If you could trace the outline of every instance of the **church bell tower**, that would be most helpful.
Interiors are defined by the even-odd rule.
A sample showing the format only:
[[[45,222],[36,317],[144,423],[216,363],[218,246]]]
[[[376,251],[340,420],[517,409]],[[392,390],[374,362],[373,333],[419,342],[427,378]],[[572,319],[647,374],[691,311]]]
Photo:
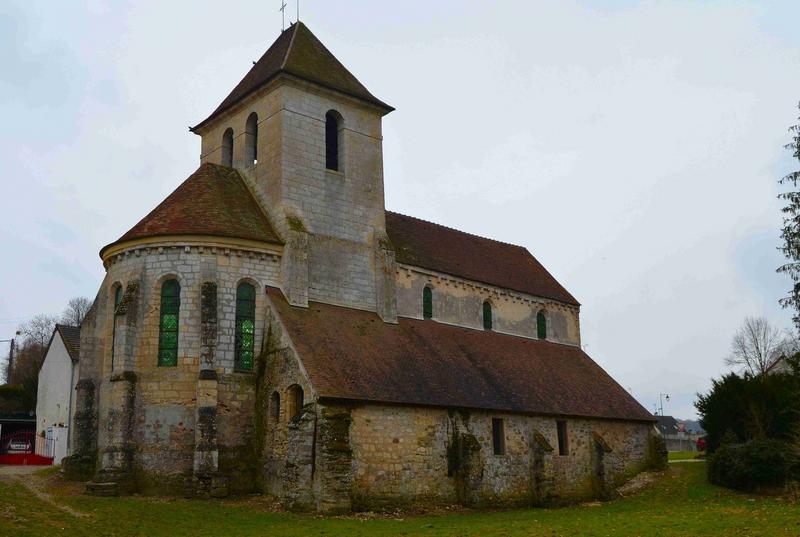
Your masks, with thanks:
[[[210,116],[191,130],[202,138],[201,161],[235,167],[245,179],[284,244],[281,266],[281,282],[284,293],[292,305],[307,306],[310,300],[377,312],[386,322],[396,322],[394,253],[386,236],[381,122],[393,108],[371,94],[333,55],[303,23],[297,22],[283,32]]]

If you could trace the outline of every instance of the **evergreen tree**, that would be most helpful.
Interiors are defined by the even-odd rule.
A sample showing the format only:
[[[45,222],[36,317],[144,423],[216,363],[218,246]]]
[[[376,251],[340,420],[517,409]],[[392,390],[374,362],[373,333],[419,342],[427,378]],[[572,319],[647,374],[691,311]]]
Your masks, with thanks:
[[[800,170],[795,170],[781,179],[779,184],[786,185],[791,185],[791,190],[778,195],[787,204],[781,209],[784,215],[781,236],[783,243],[780,249],[788,261],[777,270],[790,276],[793,286],[789,294],[780,300],[781,307],[790,308],[794,311],[793,320],[796,327],[800,332],[800,192],[797,187],[800,182]],[[800,162],[800,118],[798,118],[798,124],[791,127],[792,142],[785,147],[793,152],[793,156]]]

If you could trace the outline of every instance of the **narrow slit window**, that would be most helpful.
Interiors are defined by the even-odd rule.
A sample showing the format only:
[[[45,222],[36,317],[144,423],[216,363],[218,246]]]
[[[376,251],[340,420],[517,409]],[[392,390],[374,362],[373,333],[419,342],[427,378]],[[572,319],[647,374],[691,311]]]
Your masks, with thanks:
[[[177,366],[178,344],[178,333],[180,302],[180,285],[177,280],[172,279],[164,282],[161,289],[158,366],[167,367],[172,367]]]
[[[432,291],[430,287],[425,287],[423,291],[423,319],[431,319],[433,311],[433,300]]]
[[[559,455],[564,456],[568,455],[568,444],[567,425],[566,421],[558,420],[556,423],[557,427],[558,445]]]
[[[223,135],[221,150],[221,164],[224,166],[233,167],[233,128],[227,128]]]
[[[492,429],[493,449],[494,455],[505,455],[505,443],[504,420],[499,418],[492,418]]]
[[[483,328],[486,330],[492,330],[493,326],[492,307],[489,301],[485,301],[483,304]]]
[[[547,338],[547,324],[546,317],[543,311],[539,311],[536,318],[537,324],[537,338],[543,340]]]
[[[236,313],[235,360],[234,366],[236,370],[243,371],[249,371],[253,370],[254,354],[255,326],[255,288],[252,284],[246,283],[242,283],[237,287],[236,300]]]

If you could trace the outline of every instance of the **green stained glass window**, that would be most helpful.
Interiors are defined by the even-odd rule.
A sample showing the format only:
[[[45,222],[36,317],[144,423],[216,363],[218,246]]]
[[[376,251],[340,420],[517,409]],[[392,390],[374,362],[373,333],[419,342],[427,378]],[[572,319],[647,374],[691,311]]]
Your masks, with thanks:
[[[483,326],[485,330],[492,330],[493,326],[492,311],[492,305],[487,301],[483,303]]]
[[[236,370],[249,371],[253,370],[254,354],[255,332],[255,287],[248,283],[242,283],[237,287],[236,300],[236,326],[235,349],[235,361],[234,366]]]
[[[432,317],[433,304],[432,303],[433,299],[432,295],[432,291],[429,287],[425,287],[423,291],[423,319],[431,319]]]
[[[177,280],[169,280],[163,283],[161,290],[161,297],[159,329],[159,344],[158,365],[168,367],[177,366],[178,344],[178,332],[180,301],[180,285]]]
[[[538,339],[546,339],[547,335],[546,320],[545,314],[540,311],[537,315],[537,335]]]

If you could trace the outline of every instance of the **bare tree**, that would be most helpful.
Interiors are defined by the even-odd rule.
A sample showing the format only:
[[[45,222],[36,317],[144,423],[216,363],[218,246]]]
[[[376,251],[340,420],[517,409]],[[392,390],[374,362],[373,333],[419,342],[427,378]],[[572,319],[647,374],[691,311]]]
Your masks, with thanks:
[[[730,356],[724,360],[726,364],[751,375],[756,376],[766,373],[794,344],[782,331],[770,324],[768,320],[762,317],[757,318],[747,317],[742,325],[737,331],[732,341]]]
[[[63,324],[79,327],[92,305],[92,301],[85,297],[75,297],[70,299],[67,306],[61,316],[60,321]]]
[[[19,331],[23,337],[25,342],[34,343],[43,349],[47,346],[53,333],[57,319],[53,316],[45,314],[40,314],[35,316],[28,321],[19,326]]]

